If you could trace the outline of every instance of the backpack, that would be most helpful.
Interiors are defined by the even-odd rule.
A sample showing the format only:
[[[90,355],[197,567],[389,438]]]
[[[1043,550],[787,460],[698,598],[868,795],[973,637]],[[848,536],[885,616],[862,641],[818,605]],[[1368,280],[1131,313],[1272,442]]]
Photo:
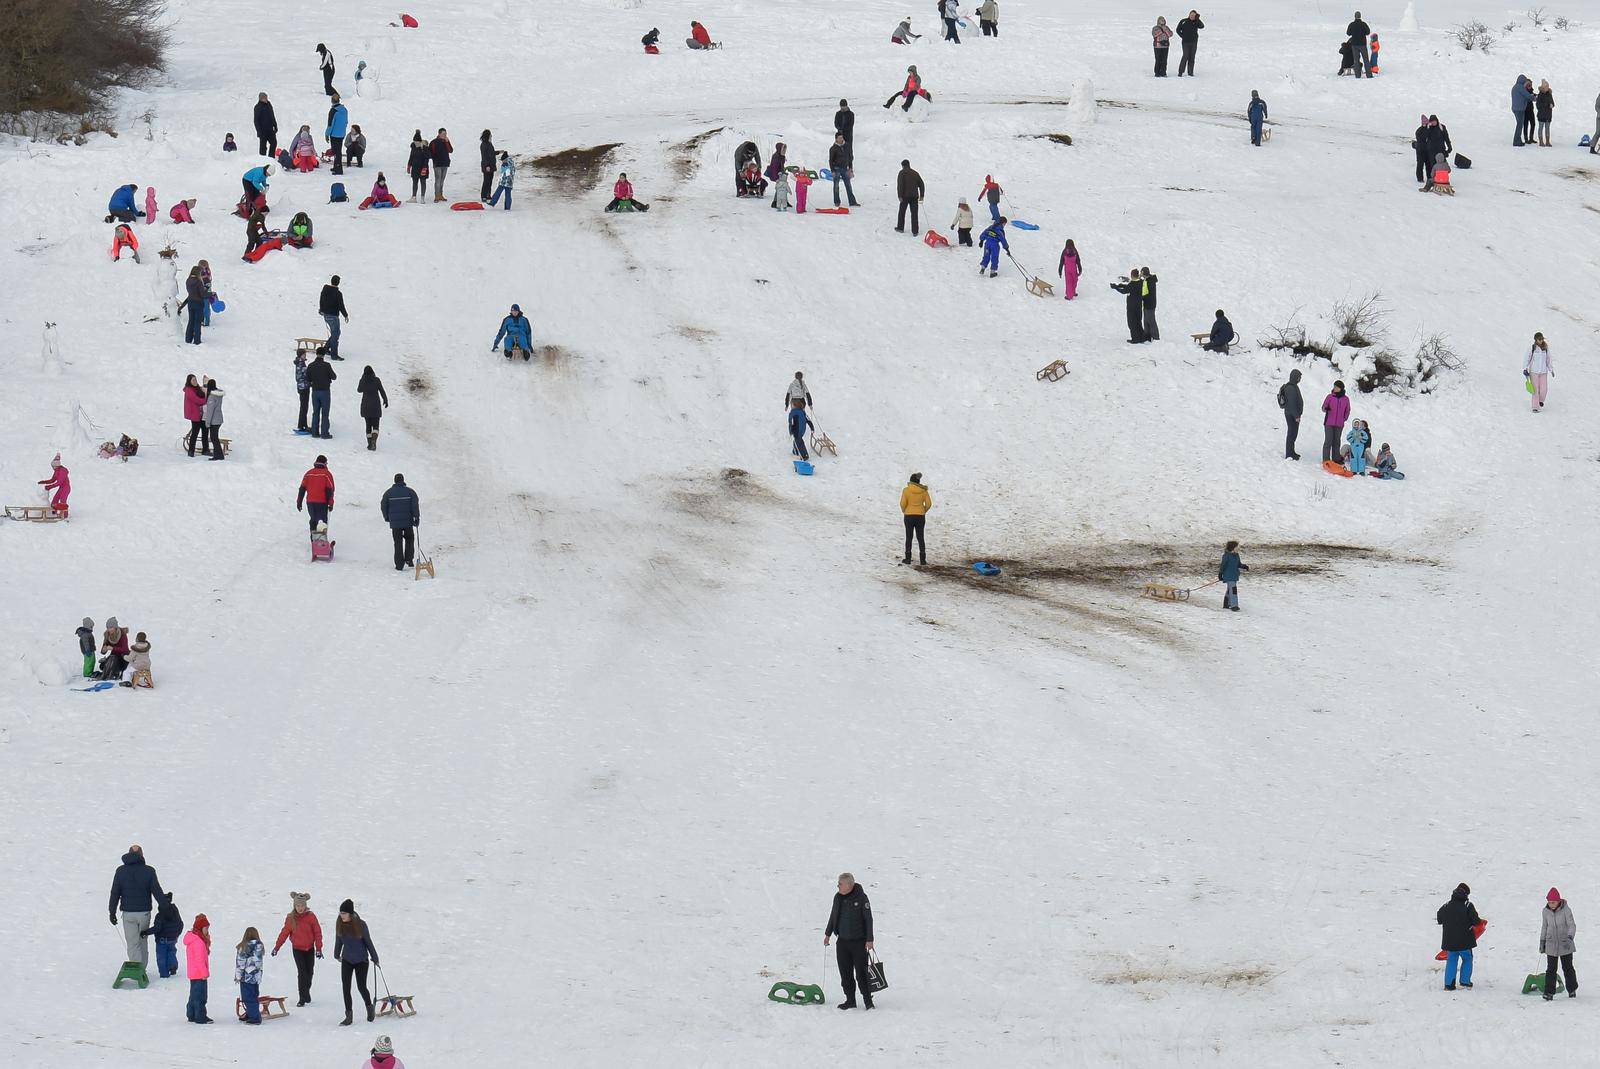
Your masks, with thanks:
[[[330,203],[347,202],[348,198],[344,182],[335,182],[331,184],[330,195]]]
[[[294,165],[292,157],[287,149],[280,149],[277,158],[277,163],[286,170],[292,169]]]

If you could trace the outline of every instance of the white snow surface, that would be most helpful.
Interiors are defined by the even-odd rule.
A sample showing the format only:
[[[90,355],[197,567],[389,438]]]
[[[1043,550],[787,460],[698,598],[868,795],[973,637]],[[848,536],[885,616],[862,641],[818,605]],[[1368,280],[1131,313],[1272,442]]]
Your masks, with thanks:
[[[880,1065],[1157,1066],[1581,1064],[1596,1037],[1593,1000],[1523,998],[1546,888],[1560,886],[1579,919],[1579,975],[1600,889],[1592,795],[1596,604],[1595,233],[1600,171],[1575,144],[1591,127],[1600,7],[1569,3],[1570,30],[1521,26],[1486,55],[1461,53],[1439,30],[1386,35],[1379,79],[1334,78],[1348,5],[1242,0],[1205,5],[1197,80],[1152,79],[1146,15],[1003,3],[1000,39],[939,43],[928,4],[443,3],[414,8],[419,30],[390,29],[396,5],[177,0],[170,78],[122,101],[120,137],[0,150],[0,338],[7,361],[0,495],[27,504],[58,449],[73,474],[70,525],[0,525],[0,893],[14,916],[0,931],[0,1063],[28,1067],[351,1066],[386,1031],[406,1065],[812,1066],[846,1057]],[[1316,467],[1327,364],[1277,356],[1255,342],[1268,327],[1374,289],[1386,296],[1395,346],[1445,330],[1466,364],[1427,395],[1356,394],[1353,411],[1395,448],[1408,481],[1337,480]],[[341,1029],[336,966],[321,962],[312,1006],[293,1009],[293,961],[270,958],[262,991],[291,996],[291,1017],[251,1031],[234,1026],[229,949],[249,924],[274,937],[293,890],[307,890],[330,938],[339,899],[358,902],[395,990],[418,997],[414,1020]],[[344,90],[359,57],[382,70],[382,97],[346,97],[371,146],[345,205],[327,205],[328,171],[272,179],[273,223],[309,211],[317,247],[242,264],[243,223],[228,214],[252,157],[251,102],[269,91],[284,133],[325,124],[315,43],[330,44]],[[113,866],[138,841],[188,919],[207,912],[215,935],[209,1030],[186,1025],[182,977],[112,992],[122,946],[103,909]],[[592,189],[519,173],[513,212],[355,211],[379,169],[403,196],[408,134],[444,125],[456,144],[451,199],[475,193],[478,131],[521,157],[618,142]],[[980,278],[975,250],[934,251],[892,229],[894,174],[908,157],[928,182],[924,222],[940,230],[992,172],[1036,232],[1010,235],[1018,262],[1047,279],[1070,236],[1088,268],[1077,302],[1030,297],[1017,270]],[[839,97],[856,108],[856,214],[796,217],[732,197],[731,154],[745,138],[822,167]],[[768,1003],[773,979],[840,985],[821,937],[836,873],[847,868],[868,888],[891,986],[872,1015]],[[318,331],[317,289],[338,272],[350,307],[330,443],[293,437],[292,338]],[[157,690],[75,693],[77,620],[111,616],[150,635]],[[182,273],[204,256],[228,305],[195,351],[159,312],[167,281],[153,252],[170,238]],[[1443,993],[1433,912],[1464,879],[1488,922],[1473,992]],[[191,370],[219,379],[235,453],[221,468],[182,455],[180,385]],[[377,498],[400,470],[419,494],[436,580],[394,574]],[[1418,194],[1408,142],[1419,112],[1438,112],[1473,163],[1453,199]],[[807,480],[791,472],[779,397],[800,368],[838,450]],[[320,448],[338,480],[335,563],[310,565],[294,490]],[[145,263],[109,262],[105,198],[126,181],[156,186],[163,222],[139,229]],[[1222,614],[1215,586],[1180,605],[1136,598],[1143,579],[1199,587],[1229,537],[1244,542],[1243,612]],[[1508,90],[1519,72],[1556,87],[1556,148],[1511,149]],[[1164,341],[1130,348],[1112,281],[1133,264],[1158,272]],[[929,571],[899,568],[898,492],[914,469],[932,486]],[[1533,330],[1548,334],[1557,370],[1547,411],[1532,416],[1519,372]],[[370,362],[392,401],[376,454],[363,449],[354,383]],[[1276,385],[1298,365],[1307,401],[1299,464],[1284,461]],[[550,352],[509,366],[488,343],[514,300]],[[925,123],[877,107],[913,61],[935,97]],[[1188,343],[1225,307],[1249,350],[1217,358]],[[1270,102],[1275,137],[1254,150],[1241,115],[1253,88]],[[650,213],[600,214],[622,168]],[[1069,88],[1082,80],[1100,97],[1094,125],[1069,123]],[[1472,0],[1424,10],[1433,25],[1507,12]],[[693,17],[727,47],[697,56],[680,47]],[[143,442],[127,465],[92,455],[121,432]],[[905,49],[887,39],[907,9],[926,38]],[[173,199],[199,197],[194,228],[164,222]],[[1071,376],[1040,384],[1032,372],[1059,357]],[[42,357],[44,322],[56,322],[60,362]],[[642,56],[637,37],[654,25],[665,54]],[[968,578],[980,558],[1003,563],[999,579]]]

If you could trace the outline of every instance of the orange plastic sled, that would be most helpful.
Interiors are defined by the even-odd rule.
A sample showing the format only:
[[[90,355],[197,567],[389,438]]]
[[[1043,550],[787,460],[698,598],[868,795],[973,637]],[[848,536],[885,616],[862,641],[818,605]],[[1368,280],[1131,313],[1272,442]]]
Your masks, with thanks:
[[[843,206],[832,208],[810,209],[814,214],[836,215],[845,215],[850,214],[849,208]]]
[[[1488,922],[1481,919],[1471,927],[1475,939],[1482,938]],[[1436,955],[1435,960],[1440,961],[1446,961],[1448,958],[1448,951],[1440,950]]]
[[[1322,461],[1322,466],[1324,470],[1331,474],[1347,478],[1354,478],[1353,473],[1346,469],[1344,465],[1336,461]]]
[[[474,211],[483,210],[484,206],[481,202],[475,201],[467,202],[455,202],[451,204],[451,210],[456,211]]]
[[[924,242],[929,248],[938,249],[948,248],[950,244],[947,238],[935,231],[929,230],[924,235]]]

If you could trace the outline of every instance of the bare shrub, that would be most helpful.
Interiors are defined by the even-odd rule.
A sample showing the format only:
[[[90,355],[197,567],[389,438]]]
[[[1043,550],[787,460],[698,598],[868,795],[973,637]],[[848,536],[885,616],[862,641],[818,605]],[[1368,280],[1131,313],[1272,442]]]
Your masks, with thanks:
[[[1569,29],[1570,23],[1567,17],[1563,16],[1559,16],[1554,19],[1553,25],[1559,30],[1564,31]]]
[[[1374,291],[1359,297],[1336,302],[1333,311],[1337,344],[1354,348],[1367,348],[1377,344],[1385,330],[1388,314],[1381,293]]]
[[[1546,20],[1546,9],[1543,7],[1530,8],[1525,14],[1527,18],[1535,28],[1542,27]]]
[[[1465,50],[1474,51],[1489,52],[1496,40],[1491,30],[1479,19],[1470,22],[1459,24],[1450,32],[1450,36]]]
[[[162,23],[165,12],[164,0],[8,0],[0,6],[0,114],[16,116],[26,112],[51,112],[80,115],[103,108],[114,90],[141,87],[163,69],[168,33]]]
[[[1266,332],[1257,342],[1262,348],[1272,350],[1287,350],[1297,357],[1316,356],[1327,359],[1332,357],[1332,346],[1309,338],[1305,326],[1298,321],[1298,309],[1285,324],[1268,327]]]
[[[1420,382],[1426,383],[1430,382],[1443,371],[1461,371],[1464,365],[1461,359],[1451,346],[1448,337],[1441,332],[1435,332],[1423,337],[1417,351],[1418,377]]]
[[[1507,35],[1511,34],[1516,29],[1516,23],[1512,21],[1505,24],[1502,28],[1503,33]]]

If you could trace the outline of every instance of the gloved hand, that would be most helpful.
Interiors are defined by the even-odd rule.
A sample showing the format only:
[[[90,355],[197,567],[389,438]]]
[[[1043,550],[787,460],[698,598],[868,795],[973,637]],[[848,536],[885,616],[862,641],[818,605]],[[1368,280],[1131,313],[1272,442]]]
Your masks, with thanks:
[[[277,956],[279,952],[279,948],[275,948],[270,952],[270,956]]]
[[[316,950],[315,957],[319,960],[323,958],[323,952],[320,950]]]
[[[115,912],[110,912],[110,923],[114,926],[118,925],[118,920]]]

